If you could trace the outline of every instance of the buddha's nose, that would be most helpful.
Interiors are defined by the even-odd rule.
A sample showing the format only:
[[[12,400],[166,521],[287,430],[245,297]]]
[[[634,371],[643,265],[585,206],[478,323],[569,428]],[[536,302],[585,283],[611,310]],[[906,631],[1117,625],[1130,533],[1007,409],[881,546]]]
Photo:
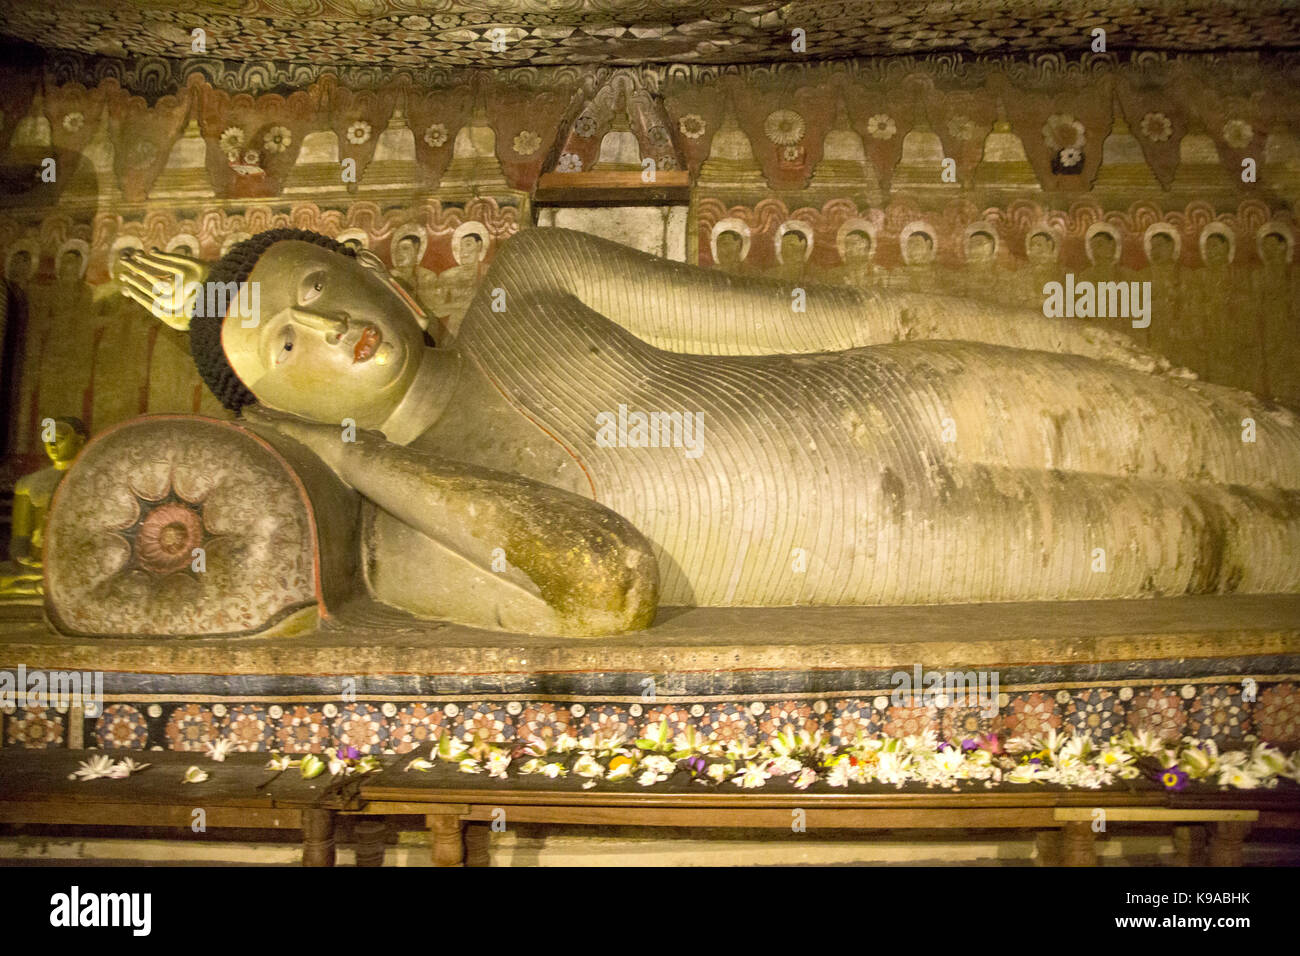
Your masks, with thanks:
[[[346,313],[324,312],[294,306],[290,311],[291,318],[297,323],[306,327],[338,336],[345,334],[348,328],[348,317]]]

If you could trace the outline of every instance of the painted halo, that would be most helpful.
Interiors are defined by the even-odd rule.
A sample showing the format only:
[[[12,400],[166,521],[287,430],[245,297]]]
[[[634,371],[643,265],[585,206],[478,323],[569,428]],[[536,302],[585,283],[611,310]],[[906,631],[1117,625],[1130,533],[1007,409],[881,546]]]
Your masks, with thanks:
[[[1212,235],[1222,235],[1228,243],[1228,262],[1231,263],[1235,257],[1235,234],[1228,226],[1220,222],[1211,222],[1202,229],[1198,239],[1198,246],[1202,263],[1207,263],[1206,248],[1207,239]]]
[[[1084,240],[1085,253],[1090,263],[1096,265],[1092,249],[1092,240],[1097,234],[1105,233],[1111,236],[1115,244],[1115,252],[1110,264],[1119,263],[1122,252],[1123,243],[1122,236],[1116,228],[1108,223],[1098,222],[1090,226],[1086,232]]]
[[[1001,249],[1001,243],[996,228],[988,222],[980,221],[969,224],[964,230],[962,244],[962,251],[964,259],[969,260],[966,256],[967,243],[975,234],[983,233],[991,238],[993,250],[989,261],[995,261]]]
[[[740,235],[742,242],[740,258],[742,262],[747,258],[751,245],[751,231],[749,225],[737,218],[725,218],[720,220],[713,226],[710,236],[710,250],[714,264],[718,263],[717,244],[717,238],[722,232],[733,231]]]
[[[874,259],[877,247],[877,228],[875,224],[863,218],[849,218],[837,230],[835,242],[842,263],[846,261],[845,242],[848,235],[852,232],[861,232],[866,234],[870,240],[868,257],[869,262]]]
[[[1263,239],[1270,234],[1278,234],[1283,238],[1286,250],[1284,262],[1290,263],[1293,257],[1295,245],[1294,235],[1290,226],[1283,222],[1271,221],[1261,226],[1256,235],[1256,248],[1261,261],[1264,261],[1263,246]]]
[[[1148,262],[1153,261],[1151,250],[1152,239],[1158,234],[1165,234],[1171,237],[1174,247],[1173,260],[1177,261],[1181,255],[1181,243],[1182,237],[1180,231],[1170,223],[1161,221],[1148,226],[1144,232],[1142,240],[1144,253]]]
[[[90,255],[90,251],[88,243],[80,239],[69,239],[60,244],[54,260],[56,273],[65,253],[72,251],[79,252],[81,262],[79,270],[79,278],[84,280],[87,271]]]
[[[783,264],[781,249],[781,242],[785,234],[792,231],[800,233],[806,241],[806,246],[804,258],[805,263],[810,259],[814,243],[812,227],[805,222],[791,219],[780,224],[776,231],[774,239],[774,248],[777,261]]]
[[[427,231],[423,226],[416,224],[408,224],[396,229],[390,242],[389,260],[390,264],[398,245],[405,237],[414,237],[418,244],[416,256],[416,266],[422,263],[428,248],[429,241]]]
[[[361,249],[369,249],[369,236],[363,229],[353,228],[340,231],[334,238],[338,243],[343,244],[351,240],[356,240],[359,244]]]
[[[34,239],[23,239],[13,244],[6,253],[4,265],[4,278],[8,279],[11,274],[12,263],[15,256],[20,252],[28,252],[30,265],[27,280],[30,281],[37,273],[40,263],[40,251],[38,242]]]
[[[1026,259],[1031,258],[1029,252],[1031,239],[1037,235],[1044,235],[1049,239],[1052,245],[1052,261],[1059,260],[1059,253],[1061,245],[1061,239],[1057,232],[1047,225],[1039,225],[1032,228],[1026,233],[1024,242]]]
[[[202,245],[197,237],[191,234],[181,233],[169,240],[164,248],[166,252],[178,252],[179,247],[183,245],[189,248],[190,252],[179,252],[179,254],[197,258],[201,256]]]
[[[480,261],[486,258],[489,247],[489,231],[483,223],[475,220],[471,220],[463,223],[453,231],[451,239],[451,247],[453,256],[458,264],[462,264],[460,247],[461,241],[465,236],[473,234],[480,238],[482,245],[482,254]]]
[[[906,265],[914,265],[908,247],[908,241],[914,233],[924,233],[931,241],[932,263],[937,257],[937,244],[936,231],[927,221],[914,221],[904,226],[899,235],[899,245],[901,257]]]

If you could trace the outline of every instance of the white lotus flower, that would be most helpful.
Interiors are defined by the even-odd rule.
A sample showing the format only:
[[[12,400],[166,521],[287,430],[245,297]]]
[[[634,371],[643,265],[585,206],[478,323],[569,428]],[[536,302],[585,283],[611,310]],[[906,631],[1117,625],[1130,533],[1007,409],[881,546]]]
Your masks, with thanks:
[[[109,775],[116,779],[124,778],[129,776],[133,773],[137,773],[152,765],[138,763],[131,758],[126,758],[114,765]]]
[[[404,771],[405,772],[413,769],[422,772],[427,772],[435,766],[432,761],[422,758],[416,758],[409,762]]]
[[[233,742],[227,738],[222,738],[215,741],[208,742],[207,747],[208,756],[214,761],[219,762],[224,762],[224,761],[233,748]]]
[[[183,783],[190,784],[196,784],[201,783],[209,779],[209,774],[197,766],[191,766],[184,771]]]
[[[511,762],[511,758],[508,752],[501,750],[493,750],[489,756],[487,762],[487,770],[490,777],[501,779],[505,779],[508,777],[507,770]]]
[[[573,765],[573,772],[584,777],[602,777],[605,773],[605,768],[596,760],[594,756],[588,753],[584,753],[577,759]]]
[[[792,782],[795,788],[801,790],[805,789],[817,780],[818,775],[816,771],[808,767],[803,767]]]
[[[459,761],[458,768],[461,773],[478,773],[483,772],[478,760],[471,758],[466,758]]]
[[[86,781],[102,777],[111,777],[115,762],[108,755],[99,755],[80,763],[78,770],[69,775],[69,779],[79,779]]]
[[[540,772],[547,777],[553,779],[565,776],[567,775],[567,771],[563,764],[556,762],[546,763],[541,769]]]
[[[732,782],[746,789],[761,788],[771,776],[761,763],[749,762],[742,773],[733,778]]]

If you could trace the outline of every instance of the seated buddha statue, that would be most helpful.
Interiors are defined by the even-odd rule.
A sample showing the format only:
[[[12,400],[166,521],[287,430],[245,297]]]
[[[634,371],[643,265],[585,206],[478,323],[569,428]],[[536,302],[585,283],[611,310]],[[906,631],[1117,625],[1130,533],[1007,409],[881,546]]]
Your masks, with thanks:
[[[516,631],[591,636],[647,627],[659,606],[877,605],[1056,600],[1300,590],[1300,428],[1291,413],[1242,391],[1198,382],[1116,332],[1023,309],[900,290],[807,285],[804,312],[793,309],[788,282],[736,276],[664,260],[582,233],[539,227],[505,241],[466,313],[453,347],[431,347],[423,334],[429,320],[374,259],[309,232],[281,228],[239,244],[205,274],[208,282],[260,284],[258,317],[188,315],[181,279],[203,273],[198,263],[164,253],[134,254],[121,275],[124,293],[188,330],[198,371],[226,407],[309,448],[368,503],[363,556],[373,597],[421,616]]]
[[[0,601],[29,599],[43,594],[44,532],[50,505],[55,491],[86,439],[86,431],[80,420],[75,418],[63,418],[52,421],[44,449],[52,464],[22,477],[15,484],[11,534],[9,548],[10,560],[0,562]]]

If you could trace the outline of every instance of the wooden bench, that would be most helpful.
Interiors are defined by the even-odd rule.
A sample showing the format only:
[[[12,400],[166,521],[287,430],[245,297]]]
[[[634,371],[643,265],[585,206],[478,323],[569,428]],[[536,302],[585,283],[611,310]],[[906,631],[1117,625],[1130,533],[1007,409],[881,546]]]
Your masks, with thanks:
[[[301,830],[304,866],[334,866],[334,832],[337,812],[359,806],[355,793],[357,778],[349,778],[342,788],[325,776],[306,782],[296,770],[277,775],[265,771],[266,754],[232,754],[222,763],[196,753],[117,751],[25,750],[8,748],[0,751],[0,824],[192,828],[201,809],[203,827]],[[104,754],[116,760],[129,757],[150,767],[125,779],[69,780],[82,761]],[[196,765],[210,774],[202,784],[183,784],[185,769]]]
[[[430,774],[384,772],[362,781],[360,792],[364,815],[424,815],[435,866],[463,866],[465,825],[504,819],[509,822],[579,825],[748,828],[791,828],[796,810],[805,829],[999,829],[1036,831],[1040,858],[1070,866],[1096,864],[1096,809],[1104,809],[1106,822],[1164,823],[1175,827],[1175,847],[1180,864],[1242,865],[1242,843],[1251,826],[1300,829],[1300,787],[1263,791],[1169,793],[1155,785],[1092,791],[1013,784],[991,789],[976,786],[962,792],[852,788],[833,792],[742,790],[729,784],[709,789],[643,789],[631,783],[608,789],[581,790],[581,780],[555,781],[527,777],[528,784],[504,789],[478,776],[468,778],[442,766]],[[1208,830],[1208,840],[1197,839]]]
[[[116,760],[129,755],[151,768],[125,779],[69,780],[81,761],[105,752],[0,749],[0,823],[133,827],[191,827],[196,809],[202,809],[205,827],[288,829],[302,831],[303,866],[333,866],[335,858],[335,828],[340,815],[354,818],[358,865],[380,866],[384,857],[385,816],[419,816],[427,824],[435,866],[464,865],[466,824],[496,822],[545,824],[719,828],[790,828],[797,818],[806,830],[1006,829],[1036,831],[1041,858],[1071,866],[1096,863],[1095,812],[1103,808],[1107,822],[1154,822],[1172,825],[1179,863],[1240,866],[1243,840],[1250,827],[1300,828],[1300,788],[1288,783],[1273,791],[1169,793],[1153,785],[1090,791],[1013,784],[991,789],[976,786],[962,792],[855,788],[799,792],[773,783],[761,790],[664,784],[646,790],[629,781],[583,790],[581,779],[512,778],[508,787],[483,775],[466,775],[442,764],[429,773],[405,772],[410,756],[384,756],[384,772],[333,780],[327,775],[305,782],[296,769],[276,775],[265,770],[267,754],[233,754],[219,764],[200,754],[165,752],[106,752]],[[181,783],[185,769],[193,764],[210,773],[207,781],[194,785]]]

